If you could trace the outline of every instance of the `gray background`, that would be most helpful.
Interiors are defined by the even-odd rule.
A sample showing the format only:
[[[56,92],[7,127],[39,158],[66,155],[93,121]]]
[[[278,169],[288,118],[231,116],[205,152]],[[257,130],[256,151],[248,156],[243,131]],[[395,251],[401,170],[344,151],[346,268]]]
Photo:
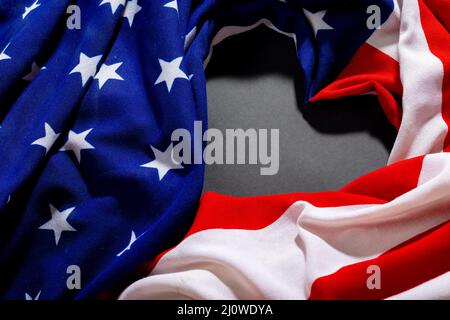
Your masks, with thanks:
[[[276,176],[260,176],[260,165],[207,165],[204,191],[213,191],[234,195],[254,195],[280,193],[318,191],[338,189],[360,176],[385,165],[396,134],[395,130],[387,121],[374,96],[366,96],[310,105],[303,104],[303,82],[293,42],[288,38],[264,27],[230,38],[215,47],[211,62],[207,68],[207,84],[209,127],[224,130],[228,128],[280,128],[280,170]]]

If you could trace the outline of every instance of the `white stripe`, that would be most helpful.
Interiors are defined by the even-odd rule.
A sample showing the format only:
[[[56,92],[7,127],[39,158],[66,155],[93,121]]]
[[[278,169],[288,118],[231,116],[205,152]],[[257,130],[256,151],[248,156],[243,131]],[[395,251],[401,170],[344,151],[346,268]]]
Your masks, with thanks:
[[[185,36],[184,49],[186,51],[188,49],[195,37],[197,32],[197,28],[195,27],[194,26],[190,32]]]
[[[411,289],[391,297],[387,300],[450,300],[450,271],[442,275]]]
[[[289,33],[281,30],[276,27],[270,20],[264,18],[249,26],[227,26],[220,29],[217,33],[212,40],[209,53],[207,57],[204,62],[204,70],[208,65],[212,55],[213,47],[229,37],[249,31],[254,29],[261,25],[264,25],[269,28],[279,33],[289,37],[293,39],[297,49],[297,39],[295,33]]]
[[[400,8],[397,0],[394,0],[394,9],[389,17],[381,27],[380,29],[377,29],[367,41],[367,43],[381,51],[397,61],[399,61],[398,45],[399,41],[400,23]]]
[[[399,41],[399,55],[401,79],[404,91],[402,103],[403,107],[403,115],[398,135],[389,159],[390,163],[420,155],[442,151],[448,128],[442,116],[442,87],[444,71],[442,62],[431,53],[422,26],[418,0],[409,0],[402,3],[401,26]]]

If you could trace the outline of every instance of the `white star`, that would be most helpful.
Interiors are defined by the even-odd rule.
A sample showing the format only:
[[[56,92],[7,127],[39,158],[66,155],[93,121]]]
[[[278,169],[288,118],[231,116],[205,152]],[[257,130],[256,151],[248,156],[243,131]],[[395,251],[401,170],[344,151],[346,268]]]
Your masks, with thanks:
[[[129,0],[127,4],[123,13],[123,17],[127,18],[129,23],[130,28],[131,27],[133,23],[135,15],[142,9],[142,7],[138,5],[138,1],[136,0]]]
[[[25,293],[25,300],[29,300],[30,301],[35,300],[39,300],[39,299],[41,292],[40,290],[37,295],[36,294],[35,298],[31,298],[33,297],[29,294],[27,293]]]
[[[10,44],[9,42],[0,54],[0,60],[4,60],[11,59],[11,57],[5,53],[6,50]]]
[[[177,0],[173,0],[169,2],[164,5],[164,7],[169,8],[171,8],[177,11],[178,14],[178,4]]]
[[[160,182],[162,180],[169,170],[176,169],[183,169],[184,167],[173,158],[173,146],[171,143],[168,148],[163,152],[160,151],[152,146],[150,146],[155,156],[154,160],[148,163],[141,165],[141,167],[152,168],[157,169]]]
[[[189,80],[188,76],[180,69],[180,67],[183,57],[179,57],[169,62],[158,58],[162,71],[155,83],[155,85],[160,83],[165,82],[168,90],[170,92],[174,82],[177,78]]]
[[[24,13],[22,15],[22,19],[26,19],[25,18],[29,13],[37,8],[42,4],[38,3],[39,1],[40,0],[36,0],[30,7],[25,7]]]
[[[75,68],[68,74],[79,73],[80,73],[82,81],[82,86],[84,86],[91,77],[94,77],[97,71],[97,66],[100,61],[102,57],[102,55],[91,57],[88,56],[83,53],[80,53],[79,62]]]
[[[326,14],[327,10],[324,10],[313,13],[305,9],[303,9],[303,11],[308,20],[312,26],[313,28],[315,37],[317,37],[317,35],[318,31],[323,30],[331,30],[335,29],[328,24],[323,20],[323,19]]]
[[[131,234],[131,235],[129,243],[126,248],[116,255],[116,256],[120,256],[125,252],[131,249],[131,247],[133,244],[137,239],[134,231],[132,229]]]
[[[98,5],[100,6],[104,4],[105,4],[109,3],[111,7],[112,13],[114,14],[120,5],[125,5],[126,0],[102,0],[102,2]]]
[[[103,64],[102,65],[99,71],[95,76],[94,78],[99,80],[99,88],[101,89],[105,83],[109,80],[113,79],[120,80],[124,80],[120,75],[116,73],[116,70],[121,66],[123,62],[119,62],[111,65]]]
[[[57,139],[59,137],[60,133],[56,134],[54,130],[52,128],[48,123],[45,123],[45,136],[34,141],[31,145],[38,145],[44,147],[46,150],[46,155],[49,150],[50,150],[54,143]]]
[[[38,75],[41,70],[45,70],[46,68],[45,66],[41,68],[42,67],[38,66],[35,62],[32,63],[31,72],[22,78],[23,80],[30,81],[34,80],[34,78]]]
[[[95,147],[93,146],[88,142],[86,140],[87,135],[94,129],[92,127],[91,129],[84,131],[80,133],[75,133],[74,131],[70,130],[67,142],[64,145],[60,150],[61,151],[73,151],[79,163],[81,162],[81,151],[85,149],[95,149]]]
[[[55,240],[57,246],[61,236],[63,231],[76,231],[67,221],[68,218],[75,208],[75,207],[70,208],[65,210],[61,212],[54,207],[53,205],[49,204],[51,213],[51,219],[47,222],[38,228],[44,230],[50,230],[54,232]]]

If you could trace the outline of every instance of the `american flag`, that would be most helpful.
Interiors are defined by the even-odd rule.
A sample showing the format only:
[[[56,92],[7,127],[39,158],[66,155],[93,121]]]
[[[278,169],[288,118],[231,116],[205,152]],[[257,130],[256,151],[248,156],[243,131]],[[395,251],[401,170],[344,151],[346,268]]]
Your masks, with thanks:
[[[450,298],[450,136],[447,131],[450,118],[450,1],[444,0],[97,0],[1,0],[0,7],[0,294],[3,299],[80,299],[106,297],[125,299],[193,298],[198,299],[321,299]],[[212,47],[228,37],[264,25],[294,40],[305,83],[304,95],[309,103],[375,93],[388,119],[399,131],[386,167],[359,178],[340,190],[251,197],[236,197],[209,192],[202,195],[204,164],[187,165],[173,162],[171,133],[179,127],[194,133],[194,121],[202,121],[206,130],[207,114],[205,68],[212,54]],[[67,286],[72,271],[81,271],[81,286]],[[370,26],[367,20],[378,11],[380,25]],[[68,27],[78,12],[80,27]]]

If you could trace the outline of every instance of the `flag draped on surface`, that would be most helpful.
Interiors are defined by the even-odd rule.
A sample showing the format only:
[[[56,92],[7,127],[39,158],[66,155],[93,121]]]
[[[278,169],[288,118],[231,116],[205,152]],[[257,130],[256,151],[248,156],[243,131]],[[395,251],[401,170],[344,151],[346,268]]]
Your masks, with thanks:
[[[450,4],[445,0],[358,0],[342,3],[329,0],[224,0],[98,0],[61,1],[5,0],[0,3],[0,295],[6,299],[94,298],[116,286],[127,287],[119,297],[125,299],[156,298],[294,299],[299,298],[450,298],[450,228],[450,168],[448,124],[450,120],[449,56]],[[388,119],[398,130],[398,136],[386,167],[360,178],[338,191],[238,198],[206,192],[196,213],[202,187],[204,166],[174,162],[171,133],[179,127],[193,132],[196,119],[207,125],[206,92],[204,68],[211,57],[213,46],[230,36],[250,30],[262,24],[293,39],[304,78],[304,95],[309,102],[375,93]],[[82,270],[82,287],[71,291],[66,285],[68,267],[75,265]],[[76,3],[81,14],[81,29],[66,28],[67,7]],[[367,284],[368,270],[375,265],[381,271],[381,288],[373,290]],[[367,22],[371,5],[379,10],[381,27],[369,28]],[[148,276],[133,283],[127,282],[128,276],[143,266]]]

